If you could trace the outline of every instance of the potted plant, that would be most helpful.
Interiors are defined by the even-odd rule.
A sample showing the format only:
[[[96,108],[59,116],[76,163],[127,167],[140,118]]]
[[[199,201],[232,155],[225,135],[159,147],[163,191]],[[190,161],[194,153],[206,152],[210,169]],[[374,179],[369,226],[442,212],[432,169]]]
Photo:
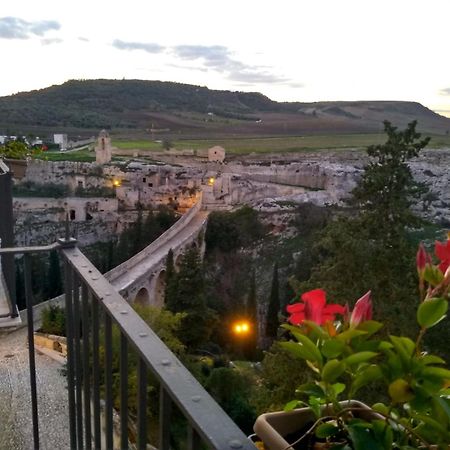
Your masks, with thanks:
[[[390,335],[386,338],[378,336],[383,324],[372,319],[372,302],[370,291],[357,301],[352,311],[346,306],[327,304],[325,292],[318,289],[300,295],[299,301],[287,307],[290,323],[282,326],[290,332],[291,339],[280,344],[289,352],[305,361],[313,375],[313,381],[297,388],[298,397],[287,404],[284,412],[263,414],[257,420],[253,428],[268,450],[282,450],[302,448],[354,450],[411,449],[415,448],[450,449],[450,372],[441,358],[423,350],[422,343],[425,333],[444,318],[448,308],[450,281],[450,235],[446,243],[436,242],[435,253],[440,262],[435,266],[421,243],[417,256],[417,267],[419,278],[420,303],[417,309],[418,334],[415,342],[408,337]],[[370,407],[357,401],[358,391],[374,384],[388,401],[376,403]]]

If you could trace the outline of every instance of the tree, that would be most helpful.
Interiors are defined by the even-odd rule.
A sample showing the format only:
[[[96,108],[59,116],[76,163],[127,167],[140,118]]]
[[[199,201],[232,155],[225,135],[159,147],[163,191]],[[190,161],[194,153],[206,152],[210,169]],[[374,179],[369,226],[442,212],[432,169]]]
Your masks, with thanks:
[[[44,294],[46,299],[50,299],[55,297],[61,294],[63,290],[62,283],[61,273],[58,255],[56,251],[50,252],[48,269],[47,274],[46,281],[44,287]]]
[[[403,235],[405,227],[415,226],[419,223],[418,219],[410,209],[412,202],[427,190],[423,185],[415,181],[406,161],[418,156],[420,151],[428,144],[430,137],[420,140],[421,134],[416,132],[416,121],[410,123],[404,131],[397,131],[388,121],[384,121],[384,129],[388,138],[386,143],[368,147],[367,153],[372,160],[365,166],[363,175],[353,193],[353,203],[357,205],[361,212],[362,225],[373,235],[391,243]]]
[[[414,314],[411,309],[405,309],[403,305],[410,302],[416,293],[416,282],[414,278],[413,262],[416,249],[408,230],[420,222],[410,209],[412,203],[425,189],[414,180],[407,163],[411,158],[416,157],[430,139],[420,140],[420,134],[415,131],[416,122],[410,123],[404,131],[399,131],[388,122],[384,123],[387,136],[386,143],[369,147],[367,153],[371,159],[353,193],[350,205],[357,208],[352,215],[342,216],[330,223],[316,238],[312,251],[315,263],[308,281],[297,286],[302,291],[320,287],[327,291],[332,300],[343,303],[352,302],[369,290],[372,290],[376,313],[385,317],[386,329],[391,332],[408,333],[409,324],[414,322]],[[399,315],[403,316],[401,322],[396,319]]]
[[[211,328],[211,324],[213,317],[210,310],[207,308],[205,298],[205,284],[203,270],[198,250],[194,247],[186,250],[181,259],[179,273],[174,275],[176,286],[176,292],[166,305],[167,309],[175,313],[182,312],[186,314],[182,321],[180,332],[180,338],[190,350],[195,350],[203,343],[207,342],[210,336]]]
[[[176,310],[177,286],[177,279],[174,264],[174,258],[172,249],[170,249],[167,256],[166,260],[165,291],[164,297],[165,307],[169,310],[173,311]]]
[[[249,321],[251,325],[251,333],[247,340],[246,345],[244,350],[245,354],[248,359],[253,359],[255,355],[258,338],[258,324],[257,309],[256,286],[256,279],[255,270],[253,270],[251,276],[250,282],[249,291],[246,304],[246,316]]]
[[[278,316],[280,309],[279,289],[278,272],[278,265],[276,262],[274,265],[272,283],[267,314],[266,329],[266,336],[269,338],[274,339],[277,337],[277,333],[279,325],[279,321]]]

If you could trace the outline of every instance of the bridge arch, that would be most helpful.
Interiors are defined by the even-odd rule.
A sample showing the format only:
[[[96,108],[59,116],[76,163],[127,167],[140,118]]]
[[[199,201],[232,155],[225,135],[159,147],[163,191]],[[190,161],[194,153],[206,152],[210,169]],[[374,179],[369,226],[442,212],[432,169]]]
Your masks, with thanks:
[[[142,287],[137,293],[135,299],[134,298],[134,303],[140,305],[148,305],[149,303],[150,298],[148,290],[144,287]]]

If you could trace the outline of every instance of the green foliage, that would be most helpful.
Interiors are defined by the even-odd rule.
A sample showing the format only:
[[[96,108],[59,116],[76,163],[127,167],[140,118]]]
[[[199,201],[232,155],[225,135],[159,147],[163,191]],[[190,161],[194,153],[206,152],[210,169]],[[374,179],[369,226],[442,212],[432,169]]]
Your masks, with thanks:
[[[18,140],[13,141],[9,141],[4,144],[0,145],[0,157],[3,157],[9,159],[25,160],[29,156],[35,156],[39,154],[40,150],[35,149],[30,149],[25,143]]]
[[[362,211],[362,224],[372,237],[380,237],[386,242],[393,242],[403,235],[405,227],[411,227],[416,225],[420,222],[410,209],[412,200],[423,194],[426,190],[424,186],[415,181],[407,162],[411,159],[418,156],[420,152],[429,142],[430,138],[420,139],[421,135],[415,131],[417,122],[411,122],[403,132],[398,130],[385,120],[384,127],[387,137],[387,142],[383,144],[370,146],[367,152],[372,161],[364,168],[363,176],[353,192],[353,201]]]
[[[59,306],[55,305],[50,305],[49,307],[42,310],[41,317],[42,323],[40,331],[44,333],[57,335],[62,336],[66,336],[66,329],[65,310]]]
[[[279,325],[279,317],[278,317],[280,310],[279,287],[278,276],[278,266],[276,262],[273,269],[273,275],[268,307],[267,311],[266,330],[266,336],[272,339],[276,338]]]
[[[134,309],[169,348],[173,352],[179,357],[183,356],[185,351],[185,347],[177,337],[184,314],[173,314],[166,310],[148,306],[134,305]],[[112,344],[113,364],[112,370],[113,374],[113,395],[115,408],[120,409],[120,379],[119,375],[120,371],[120,333],[117,327],[113,326]],[[137,412],[137,382],[138,356],[135,351],[130,351],[128,357],[128,391],[129,395],[128,399],[129,409],[134,416]],[[155,398],[158,391],[158,382],[152,376],[149,381],[148,392]],[[156,401],[149,402],[149,415],[151,419],[157,416],[158,412]],[[105,349],[104,344],[100,345],[100,366],[104,368],[105,360]],[[101,339],[102,344],[105,341]]]
[[[85,187],[78,186],[75,190],[75,196],[80,197],[105,197],[110,198],[115,197],[115,192],[114,188],[109,187],[105,186],[95,187],[83,188]]]
[[[187,314],[183,319],[180,329],[180,339],[186,344],[189,349],[194,350],[209,340],[214,319],[212,311],[206,306],[205,293],[205,285],[204,274],[198,250],[194,247],[186,250],[182,256],[178,273],[174,274],[166,292],[170,295],[165,300],[166,308],[173,312],[183,312]]]
[[[420,328],[415,340],[402,336],[389,335],[388,341],[377,335],[383,324],[368,319],[371,315],[372,304],[369,293],[358,301],[350,315],[335,305],[327,305],[330,310],[345,316],[343,322],[332,319],[324,322],[317,313],[314,320],[304,320],[315,311],[326,309],[319,290],[303,294],[304,314],[295,319],[296,326],[286,325],[282,326],[290,333],[291,340],[279,344],[294,357],[306,362],[313,375],[313,382],[301,384],[296,390],[297,398],[286,405],[288,411],[298,405],[308,405],[317,417],[315,435],[352,443],[352,448],[366,448],[383,449],[420,447],[446,449],[450,438],[450,405],[448,401],[450,370],[444,366],[445,362],[440,356],[421,351],[424,334],[444,319],[450,298],[448,290],[448,277],[426,278],[427,269],[447,270],[446,249],[450,247],[450,241],[440,245],[440,252],[436,252],[442,266],[433,266],[430,258],[421,246],[417,258],[421,302],[417,310],[417,322]],[[380,393],[388,399],[387,404],[379,402],[372,408],[384,416],[383,420],[366,421],[346,415],[346,403],[339,401],[351,399],[374,383],[379,387]],[[290,311],[293,316],[302,310],[298,309]],[[328,419],[321,419],[324,414]]]
[[[242,372],[236,369],[222,367],[213,369],[209,377],[206,382],[205,387],[213,397],[222,407],[231,418],[245,433],[250,434],[254,423],[256,419],[256,414],[254,409],[249,402],[249,398],[251,390],[252,380]]]
[[[55,297],[61,294],[63,290],[62,279],[60,265],[57,251],[52,251],[50,254],[47,275],[44,286],[44,294],[45,298],[50,299]]]
[[[13,185],[13,196],[18,197],[42,197],[61,198],[65,197],[69,195],[69,191],[67,186],[53,183],[47,183],[43,184],[37,183],[30,181],[26,181]]]
[[[209,215],[207,228],[205,238],[207,250],[211,251],[214,249],[218,249],[224,252],[229,252],[248,245],[264,236],[265,229],[258,218],[257,212],[248,206],[245,206],[233,212],[213,212]]]
[[[115,265],[122,263],[141,250],[152,242],[175,223],[176,217],[172,209],[160,205],[156,213],[150,210],[144,222],[142,209],[138,211],[137,220],[126,229],[121,235],[119,239],[114,252],[115,258]]]

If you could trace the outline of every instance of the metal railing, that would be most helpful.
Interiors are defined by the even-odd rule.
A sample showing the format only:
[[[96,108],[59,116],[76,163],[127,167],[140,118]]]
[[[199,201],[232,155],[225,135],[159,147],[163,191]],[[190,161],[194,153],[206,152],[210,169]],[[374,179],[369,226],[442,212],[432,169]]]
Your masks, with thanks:
[[[185,441],[187,450],[199,450],[206,448],[222,450],[245,449],[256,449],[229,417],[145,322],[77,247],[75,239],[65,238],[49,246],[0,249],[0,256],[7,254],[24,254],[25,294],[26,298],[34,447],[39,450],[39,410],[36,380],[34,340],[34,326],[30,254],[58,249],[63,260],[65,271],[65,299],[67,346],[67,372],[70,449],[127,449],[131,447],[129,436],[129,396],[128,369],[130,351],[137,355],[137,402],[136,449],[147,449],[149,438],[148,396],[149,374],[159,385],[158,443],[152,442],[161,450],[170,450],[171,446],[171,425],[175,406],[188,423]],[[115,431],[113,424],[113,378],[119,389],[119,429]],[[113,355],[113,328],[118,331],[120,338],[119,355]],[[113,373],[113,357],[119,358],[119,373]],[[119,435],[120,444],[114,441],[114,434]],[[103,411],[101,399],[105,405]]]

